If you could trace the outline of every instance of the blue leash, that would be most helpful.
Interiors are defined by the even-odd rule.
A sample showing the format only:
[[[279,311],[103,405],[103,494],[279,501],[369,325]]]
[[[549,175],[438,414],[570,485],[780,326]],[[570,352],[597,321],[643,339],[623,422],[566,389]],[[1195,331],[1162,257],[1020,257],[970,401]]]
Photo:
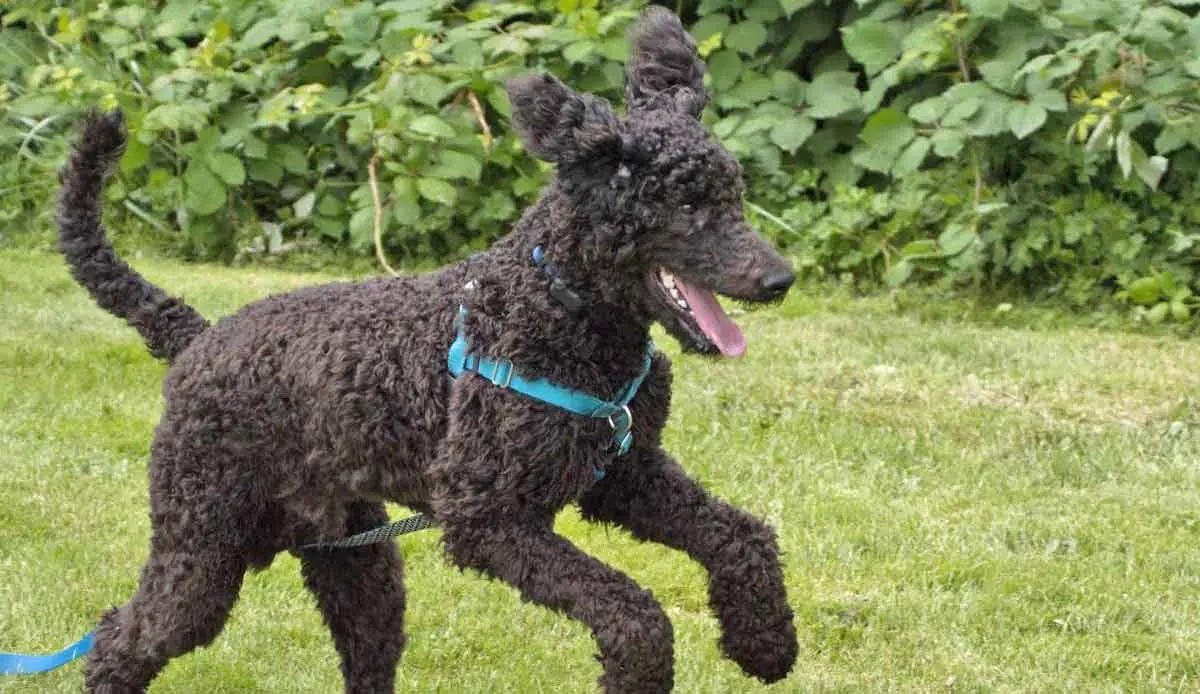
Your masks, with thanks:
[[[0,676],[9,675],[19,675],[48,672],[83,656],[91,650],[93,643],[94,632],[90,632],[80,640],[55,654],[47,655],[33,655],[9,653],[0,653]]]

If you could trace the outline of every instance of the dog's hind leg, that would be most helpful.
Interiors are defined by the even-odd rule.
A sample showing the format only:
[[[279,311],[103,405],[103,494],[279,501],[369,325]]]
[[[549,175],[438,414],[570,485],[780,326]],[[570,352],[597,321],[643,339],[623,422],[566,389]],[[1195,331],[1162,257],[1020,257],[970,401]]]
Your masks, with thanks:
[[[402,559],[394,543],[386,542],[354,548],[299,551],[305,583],[314,594],[341,658],[346,694],[393,694],[396,668],[405,644],[404,624],[405,598]],[[386,522],[387,516],[382,504],[359,502],[348,506],[347,532],[351,534],[364,531]]]
[[[142,571],[138,591],[128,604],[106,613],[95,633],[95,645],[88,657],[86,669],[86,691],[92,694],[134,694],[142,692],[170,659],[212,642],[221,631],[239,592],[246,566],[242,559],[209,547],[196,546],[202,540],[199,534],[189,534],[190,543],[166,539],[160,530],[152,540],[150,556]]]
[[[619,524],[641,540],[652,541],[685,551],[708,570],[710,605],[723,628],[720,643],[723,652],[746,672],[768,683],[784,678],[793,666],[798,650],[792,612],[787,601],[775,532],[760,519],[710,496],[698,483],[687,477],[681,467],[662,450],[635,450],[628,458],[612,465],[606,478],[593,487],[580,502],[581,510],[587,520]]]

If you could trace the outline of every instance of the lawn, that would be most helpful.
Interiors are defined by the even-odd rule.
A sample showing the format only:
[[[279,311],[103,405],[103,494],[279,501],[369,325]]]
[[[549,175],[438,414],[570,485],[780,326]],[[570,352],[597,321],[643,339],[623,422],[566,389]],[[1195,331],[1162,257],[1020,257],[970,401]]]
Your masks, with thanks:
[[[1152,692],[1200,690],[1200,363],[1194,341],[1074,327],[1070,320],[1014,323],[914,316],[886,298],[862,299],[797,290],[782,307],[741,316],[750,354],[738,363],[677,357],[675,406],[666,436],[668,447],[712,492],[770,519],[779,531],[802,650],[792,677],[767,691],[718,655],[716,624],[706,611],[703,573],[685,557],[582,522],[571,509],[558,520],[560,532],[653,590],[676,624],[677,691],[689,693],[790,692]],[[52,254],[9,250],[0,258],[0,651],[56,651],[91,628],[102,610],[128,599],[147,550],[146,451],[161,405],[159,382],[165,368],[147,355],[136,333],[94,306]],[[520,601],[512,589],[448,567],[441,557],[436,529],[399,539],[408,565],[410,643],[397,677],[400,692],[594,692],[598,671],[589,634],[579,624]],[[335,652],[291,557],[282,555],[270,569],[250,577],[225,632],[211,647],[174,661],[152,687],[153,692],[340,692]],[[136,259],[138,269],[214,317],[253,298],[317,281],[320,277]],[[0,693],[79,692],[82,668],[74,663],[46,676],[0,679]],[[676,344],[658,340],[676,358]]]

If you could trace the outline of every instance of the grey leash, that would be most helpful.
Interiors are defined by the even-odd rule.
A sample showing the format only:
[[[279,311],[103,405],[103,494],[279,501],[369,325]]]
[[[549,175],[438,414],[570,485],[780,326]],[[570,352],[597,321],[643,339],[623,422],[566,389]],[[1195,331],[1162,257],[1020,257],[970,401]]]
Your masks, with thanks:
[[[302,545],[299,549],[340,549],[357,547],[384,542],[401,535],[436,526],[433,521],[423,514],[418,514],[394,522],[371,529],[339,540]]]

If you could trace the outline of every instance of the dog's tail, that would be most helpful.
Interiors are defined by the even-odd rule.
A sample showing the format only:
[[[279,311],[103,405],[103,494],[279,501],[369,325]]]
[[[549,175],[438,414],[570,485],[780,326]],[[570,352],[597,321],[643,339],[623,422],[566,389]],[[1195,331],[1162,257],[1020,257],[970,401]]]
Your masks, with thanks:
[[[87,289],[99,306],[124,320],[139,331],[154,356],[171,362],[196,337],[210,325],[195,309],[150,283],[117,256],[101,222],[101,196],[107,177],[123,152],[126,140],[123,116],[119,110],[106,114],[94,112],[87,117],[69,160],[61,175],[62,187],[59,217],[59,246],[77,282]]]

